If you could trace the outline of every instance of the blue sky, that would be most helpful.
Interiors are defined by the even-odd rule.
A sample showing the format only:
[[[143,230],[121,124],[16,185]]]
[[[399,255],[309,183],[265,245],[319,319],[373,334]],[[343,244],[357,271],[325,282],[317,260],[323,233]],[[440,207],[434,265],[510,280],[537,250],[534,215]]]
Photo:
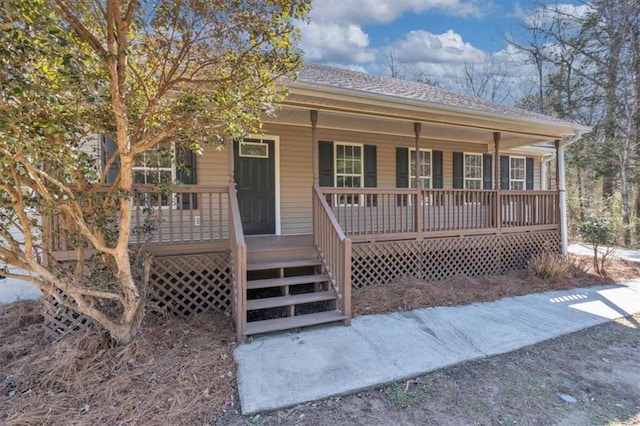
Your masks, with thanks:
[[[508,47],[503,38],[513,33],[524,38],[522,26],[535,13],[534,0],[509,1],[505,0],[315,0],[313,10],[310,15],[310,24],[300,24],[302,39],[301,44],[308,62],[322,63],[384,75],[390,73],[384,57],[391,51],[402,64],[406,78],[411,79],[420,74],[438,81],[442,86],[455,89],[461,85],[463,66],[479,66],[491,62],[505,69],[509,76],[509,84],[518,86],[518,92],[526,91],[526,86],[531,85],[532,71],[527,65],[518,65],[523,62],[521,54]],[[584,9],[580,0],[549,0],[548,4],[554,3],[565,10],[577,13]]]

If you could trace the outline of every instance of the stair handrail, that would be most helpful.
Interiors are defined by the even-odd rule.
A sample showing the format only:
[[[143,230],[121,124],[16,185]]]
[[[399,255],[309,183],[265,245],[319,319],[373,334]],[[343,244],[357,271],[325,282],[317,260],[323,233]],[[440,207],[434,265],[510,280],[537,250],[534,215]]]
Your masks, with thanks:
[[[228,190],[229,208],[229,239],[231,263],[231,271],[233,300],[232,307],[236,326],[237,342],[243,342],[247,323],[246,312],[247,248],[242,227],[242,223],[236,191],[235,183],[230,182]]]
[[[335,217],[319,185],[313,184],[313,234],[314,242],[332,285],[337,294],[341,312],[345,318],[344,324],[349,326],[351,318],[351,242]]]

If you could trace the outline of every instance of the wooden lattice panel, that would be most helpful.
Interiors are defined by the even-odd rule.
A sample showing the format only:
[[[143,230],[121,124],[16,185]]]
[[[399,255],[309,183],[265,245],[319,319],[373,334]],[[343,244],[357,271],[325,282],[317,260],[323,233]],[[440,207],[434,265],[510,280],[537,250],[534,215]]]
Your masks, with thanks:
[[[556,231],[548,231],[544,232],[509,234],[503,235],[501,239],[501,271],[503,272],[525,268],[528,261],[532,256],[545,252],[560,252],[561,245],[560,234]]]
[[[357,288],[374,284],[384,284],[402,277],[414,277],[419,276],[421,268],[420,241],[399,241],[392,242],[361,244],[353,244],[352,249],[352,287]]]
[[[470,276],[476,276],[494,274],[498,272],[498,236],[480,236],[478,237],[429,239],[422,241],[423,265],[422,274],[416,278],[431,281],[435,281],[444,279],[457,274],[462,274]]]
[[[85,333],[95,326],[93,320],[67,307],[65,307],[53,298],[47,299],[45,297],[44,323],[45,337],[49,339],[54,339],[68,335],[76,335]]]
[[[548,251],[558,252],[560,247],[560,235],[556,230],[530,233],[453,238],[426,239],[422,241],[399,241],[380,243],[353,244],[352,261],[352,284],[355,289],[370,285],[388,283],[402,277],[412,277],[423,280],[435,281],[444,279],[457,274],[472,276],[491,275],[524,268],[527,262],[533,255]]]
[[[187,318],[197,313],[209,310],[227,313],[230,309],[232,296],[231,291],[229,263],[229,256],[225,253],[220,254],[210,254],[156,257],[151,270],[150,279],[151,299],[169,312]]]

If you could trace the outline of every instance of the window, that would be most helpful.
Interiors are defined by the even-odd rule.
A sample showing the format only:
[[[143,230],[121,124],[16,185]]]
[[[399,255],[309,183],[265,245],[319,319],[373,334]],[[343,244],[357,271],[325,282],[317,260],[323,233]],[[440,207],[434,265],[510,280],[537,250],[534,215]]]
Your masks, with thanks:
[[[421,188],[428,189],[432,187],[431,180],[432,173],[431,162],[431,150],[421,150],[419,155]],[[410,149],[409,162],[409,188],[415,188],[415,180],[416,176],[415,163],[415,149]]]
[[[133,171],[133,184],[148,184],[152,185],[171,184],[175,181],[176,177],[175,158],[175,147],[171,144],[169,145],[157,146],[137,156],[134,162]],[[152,207],[168,207],[170,198],[162,194],[160,202],[154,194],[146,194],[144,200],[141,200],[141,205]],[[172,199],[171,205],[175,204],[175,200]]]
[[[363,149],[361,145],[347,144],[341,144],[335,143],[335,181],[336,187],[345,188],[358,188],[362,187],[363,181],[363,170],[362,151]],[[358,198],[351,195],[343,195],[339,197],[339,204],[353,204],[357,205],[359,202]]]
[[[526,159],[523,157],[510,157],[509,160],[510,164],[509,177],[509,190],[525,190],[526,174]]]
[[[464,189],[482,189],[482,180],[483,174],[482,165],[483,161],[482,154],[464,154]]]

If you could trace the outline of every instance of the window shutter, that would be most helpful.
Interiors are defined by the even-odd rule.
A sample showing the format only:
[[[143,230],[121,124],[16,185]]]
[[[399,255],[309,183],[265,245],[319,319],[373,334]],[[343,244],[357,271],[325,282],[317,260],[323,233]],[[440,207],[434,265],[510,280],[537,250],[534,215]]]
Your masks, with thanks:
[[[492,189],[492,177],[493,173],[492,168],[492,154],[483,154],[483,189],[488,190]]]
[[[432,153],[432,188],[437,189],[443,189],[443,152],[434,150]]]
[[[103,154],[102,163],[104,168],[113,154],[117,152],[117,144],[106,135],[102,137],[103,147]],[[119,173],[120,161],[119,154],[111,164],[107,173],[106,178],[106,183],[114,183]]]
[[[377,147],[374,145],[364,145],[364,182],[364,187],[377,187]],[[377,206],[377,196],[373,195],[366,195],[367,203],[366,201],[367,206]]]
[[[196,154],[187,147],[180,147],[176,149],[177,171],[176,176],[179,183],[187,185],[193,185],[197,184]],[[183,193],[180,195],[181,201],[181,208],[186,209],[198,209],[198,195],[195,193]]]
[[[408,148],[396,148],[396,188],[409,188],[409,171],[408,166],[409,156],[409,152]]]
[[[409,170],[408,166],[409,158],[409,148],[402,148],[396,147],[396,188],[409,188]],[[406,195],[397,195],[397,205],[400,206],[407,205],[408,200]]]
[[[319,141],[319,185],[326,187],[334,187],[334,155],[333,142],[329,141]]]
[[[529,190],[533,190],[534,188],[534,159],[530,157],[526,157],[526,189]]]
[[[500,156],[500,189],[505,190],[510,190],[510,160],[508,156]]]
[[[453,189],[464,189],[464,154],[461,152],[453,152]]]

